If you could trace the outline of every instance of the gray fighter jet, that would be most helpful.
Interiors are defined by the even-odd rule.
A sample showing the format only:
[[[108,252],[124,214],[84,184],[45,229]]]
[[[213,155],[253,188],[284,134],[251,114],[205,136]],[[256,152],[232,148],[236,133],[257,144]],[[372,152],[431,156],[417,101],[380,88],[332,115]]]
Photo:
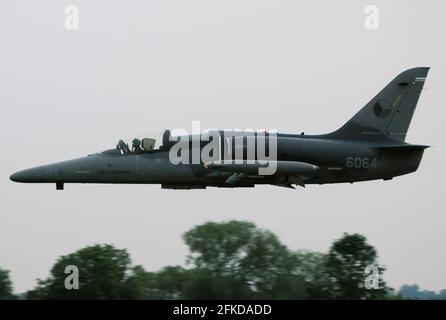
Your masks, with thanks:
[[[429,69],[424,66],[403,71],[346,123],[340,129],[328,134],[319,135],[262,133],[258,132],[232,132],[220,130],[198,135],[175,136],[166,129],[158,147],[154,138],[134,139],[131,148],[121,139],[116,148],[81,158],[33,168],[17,172],[10,177],[11,181],[27,183],[55,183],[58,190],[63,190],[65,183],[158,184],[167,189],[204,189],[209,186],[216,187],[253,187],[259,183],[292,188],[296,185],[355,182],[381,179],[386,180],[416,171],[419,165],[426,145],[405,144],[405,138]],[[217,148],[208,153],[209,159],[200,158],[193,161],[198,149],[198,155],[218,140]],[[274,168],[266,173],[266,168]]]

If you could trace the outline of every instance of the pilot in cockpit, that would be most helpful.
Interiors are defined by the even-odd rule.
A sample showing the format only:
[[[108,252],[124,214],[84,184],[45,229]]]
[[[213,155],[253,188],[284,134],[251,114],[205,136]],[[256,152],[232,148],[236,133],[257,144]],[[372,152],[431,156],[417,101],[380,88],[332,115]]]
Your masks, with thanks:
[[[152,138],[145,138],[141,140],[137,138],[134,138],[132,142],[132,149],[129,148],[128,144],[123,141],[124,140],[119,140],[118,145],[117,143],[116,149],[120,150],[122,154],[135,153],[150,151],[154,149],[156,140]]]
[[[132,152],[140,152],[144,150],[141,147],[141,140],[140,140],[136,138],[132,141]]]
[[[122,153],[129,153],[130,151],[129,147],[123,140],[119,140],[117,145],[116,147],[119,151],[120,149]]]

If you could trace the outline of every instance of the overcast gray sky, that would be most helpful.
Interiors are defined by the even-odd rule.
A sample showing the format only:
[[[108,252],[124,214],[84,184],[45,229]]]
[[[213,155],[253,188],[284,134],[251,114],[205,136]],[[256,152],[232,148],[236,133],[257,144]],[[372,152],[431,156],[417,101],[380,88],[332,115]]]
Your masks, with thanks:
[[[357,232],[365,235],[378,250],[380,262],[387,267],[385,278],[392,287],[412,282],[434,291],[446,287],[446,227],[444,187],[446,153],[444,148],[446,115],[444,86],[446,74],[444,34],[446,26],[444,1],[369,1],[187,0],[148,1],[84,0],[61,1],[3,0],[0,5],[0,136],[2,140],[0,175],[1,206],[0,213],[0,266],[10,270],[17,293],[33,288],[37,278],[45,278],[58,257],[94,243],[112,243],[121,248],[128,248],[134,262],[150,270],[184,262],[187,250],[180,236],[195,225],[208,221],[249,220],[276,233],[289,248],[324,251],[344,232]],[[85,155],[114,146],[119,138],[166,128],[191,128],[191,121],[200,120],[204,128],[273,128],[283,132],[325,133],[338,128],[401,71],[414,66],[431,66],[430,72],[407,138],[407,142],[431,145],[416,173],[385,182],[381,181],[350,184],[314,186],[296,190],[265,186],[248,189],[216,189],[183,191],[163,190],[157,185],[67,185],[65,192],[56,192],[54,185],[26,185],[9,182],[10,173],[24,168]],[[78,5],[80,12],[80,30],[70,32],[64,28],[65,8],[69,4]],[[380,11],[380,30],[366,30],[364,7],[376,4]]]

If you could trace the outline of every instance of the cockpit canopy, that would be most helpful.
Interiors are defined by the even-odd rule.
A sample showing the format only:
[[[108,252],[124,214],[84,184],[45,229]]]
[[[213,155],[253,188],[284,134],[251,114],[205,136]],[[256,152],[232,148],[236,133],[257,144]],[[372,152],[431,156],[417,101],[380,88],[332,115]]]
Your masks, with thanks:
[[[122,140],[119,140],[116,149],[121,150],[119,151],[123,154],[130,153],[137,153],[146,151],[151,151],[155,149],[156,142],[156,138],[151,138],[145,137],[147,138],[138,139],[140,138],[135,138],[132,140],[132,144],[130,149],[129,145]]]
[[[149,152],[154,150],[170,148],[169,147],[171,144],[171,134],[170,130],[165,130],[162,135],[162,139],[160,136],[156,138],[154,137],[134,138],[130,147],[128,143],[124,142],[123,140],[119,140],[117,145],[115,149],[105,151],[104,153],[109,154],[123,154],[134,153]],[[162,144],[158,143],[161,142]]]
[[[129,146],[129,145],[122,140],[119,140],[119,141],[116,147],[119,151],[120,149],[122,153],[139,152],[146,151],[150,151],[154,149],[156,143],[156,139],[152,138],[146,138],[140,139],[136,138],[132,140],[132,145],[131,150]]]

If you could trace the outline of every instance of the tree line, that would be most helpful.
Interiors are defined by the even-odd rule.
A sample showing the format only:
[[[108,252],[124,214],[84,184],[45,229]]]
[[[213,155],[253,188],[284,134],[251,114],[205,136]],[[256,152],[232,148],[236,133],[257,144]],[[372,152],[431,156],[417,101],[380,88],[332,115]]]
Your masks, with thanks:
[[[183,239],[190,251],[185,262],[186,267],[178,266],[168,266],[156,272],[146,271],[141,265],[133,265],[127,250],[116,248],[110,244],[88,246],[73,253],[60,257],[53,266],[48,277],[43,280],[39,280],[37,286],[20,297],[26,299],[377,299],[396,298],[387,286],[383,279],[384,268],[378,266],[376,249],[367,243],[366,238],[359,234],[346,234],[332,243],[328,253],[305,251],[292,251],[280,242],[277,236],[271,232],[257,227],[252,222],[240,221],[230,221],[220,223],[210,222],[194,227],[183,235]],[[14,299],[12,285],[7,271],[0,269],[0,299]],[[66,266],[75,266],[78,270],[78,288],[67,289],[67,281],[69,276],[66,272]],[[367,288],[367,277],[372,275],[371,287]],[[367,271],[367,266],[376,266],[372,270]]]

